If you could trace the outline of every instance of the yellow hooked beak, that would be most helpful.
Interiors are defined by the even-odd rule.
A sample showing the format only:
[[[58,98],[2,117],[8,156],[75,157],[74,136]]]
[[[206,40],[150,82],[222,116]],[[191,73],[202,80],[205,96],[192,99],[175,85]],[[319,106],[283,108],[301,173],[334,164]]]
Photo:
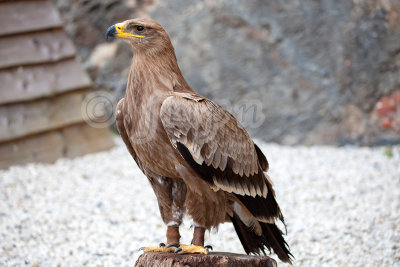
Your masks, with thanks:
[[[116,24],[111,26],[107,29],[106,34],[106,39],[107,41],[109,37],[115,37],[124,38],[131,37],[142,38],[145,36],[124,32],[124,24],[122,23],[118,23]]]

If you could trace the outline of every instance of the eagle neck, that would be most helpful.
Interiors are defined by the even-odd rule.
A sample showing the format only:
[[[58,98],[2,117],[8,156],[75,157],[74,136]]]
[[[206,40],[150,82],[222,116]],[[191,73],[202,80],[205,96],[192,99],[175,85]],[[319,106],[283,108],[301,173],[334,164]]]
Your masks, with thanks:
[[[173,48],[164,50],[156,53],[134,52],[129,75],[127,87],[127,91],[130,90],[130,93],[137,101],[141,99],[144,94],[167,94],[174,91],[183,92],[194,92],[192,90],[183,77],[177,62],[177,60]]]

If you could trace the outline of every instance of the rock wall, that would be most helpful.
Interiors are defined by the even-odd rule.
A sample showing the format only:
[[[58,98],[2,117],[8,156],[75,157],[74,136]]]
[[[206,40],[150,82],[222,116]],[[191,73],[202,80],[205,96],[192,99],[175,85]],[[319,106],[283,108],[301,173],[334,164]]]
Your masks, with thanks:
[[[253,136],[272,142],[288,144],[353,144],[368,145],[400,143],[400,127],[382,127],[376,109],[380,99],[391,95],[400,88],[400,2],[396,0],[334,0],[272,1],[216,0],[212,1],[178,0],[167,1],[137,0],[66,1],[55,0],[67,24],[66,29],[74,39],[97,87],[112,91],[118,99],[123,95],[131,53],[128,47],[121,42],[104,43],[104,33],[108,26],[126,19],[141,16],[150,16],[160,22],[171,36],[181,69],[189,83],[195,90],[225,106],[243,123]],[[400,110],[394,109],[394,116],[400,116]]]

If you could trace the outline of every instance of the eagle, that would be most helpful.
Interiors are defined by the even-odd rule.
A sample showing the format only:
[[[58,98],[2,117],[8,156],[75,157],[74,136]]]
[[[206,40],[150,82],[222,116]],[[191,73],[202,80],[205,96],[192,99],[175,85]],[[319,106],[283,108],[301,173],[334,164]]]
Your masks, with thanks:
[[[292,257],[287,243],[284,239],[282,230],[276,225],[277,221],[281,221],[286,228],[283,215],[277,202],[271,180],[267,174],[269,164],[265,156],[240,123],[226,110],[209,99],[200,95],[189,86],[179,68],[173,46],[167,33],[160,24],[149,18],[130,19],[111,26],[106,30],[106,38],[121,38],[131,46],[133,53],[125,95],[117,104],[116,113],[116,126],[129,152],[149,181],[157,198],[160,214],[167,227],[166,234],[166,243],[143,248],[145,252],[153,251],[183,253],[197,253],[208,254],[209,246],[204,247],[204,232],[226,222],[232,223],[246,253],[261,254],[272,249],[283,262],[291,263]],[[180,244],[179,227],[185,214],[191,217],[194,226],[193,237],[190,245]]]

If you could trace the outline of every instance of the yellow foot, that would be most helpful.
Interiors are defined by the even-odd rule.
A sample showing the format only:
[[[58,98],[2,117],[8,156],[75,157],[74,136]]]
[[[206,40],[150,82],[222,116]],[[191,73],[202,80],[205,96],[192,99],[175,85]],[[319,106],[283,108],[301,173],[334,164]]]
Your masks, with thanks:
[[[208,254],[208,250],[210,249],[210,246],[202,247],[204,246],[191,245],[193,244],[189,245],[180,244],[180,245],[175,251],[175,253],[184,254],[192,254],[196,253],[201,254]]]
[[[159,246],[155,246],[143,247],[138,250],[143,250],[145,252],[175,252],[175,247],[171,247],[167,246],[163,243],[159,243],[161,244]]]

